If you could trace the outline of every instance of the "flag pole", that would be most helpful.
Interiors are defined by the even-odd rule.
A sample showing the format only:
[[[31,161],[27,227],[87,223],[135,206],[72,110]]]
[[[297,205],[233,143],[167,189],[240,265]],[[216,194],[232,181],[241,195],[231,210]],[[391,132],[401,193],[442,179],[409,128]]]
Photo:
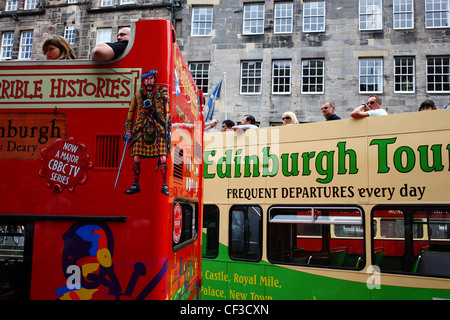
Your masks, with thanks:
[[[225,118],[224,120],[228,119],[227,112],[226,94],[226,72],[223,72],[223,81],[224,97],[224,104],[225,114]]]
[[[219,82],[216,86],[211,95],[208,101],[208,112],[206,117],[206,121],[212,120],[213,118],[214,111],[215,105],[215,100],[218,98],[220,98],[220,93],[221,87],[223,83],[223,79],[219,81]]]

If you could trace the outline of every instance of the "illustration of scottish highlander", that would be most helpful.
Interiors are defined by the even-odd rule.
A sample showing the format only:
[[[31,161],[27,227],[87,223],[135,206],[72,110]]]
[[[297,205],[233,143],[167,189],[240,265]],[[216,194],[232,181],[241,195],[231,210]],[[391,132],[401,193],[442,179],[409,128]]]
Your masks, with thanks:
[[[133,159],[133,163],[134,181],[130,189],[125,191],[126,194],[134,194],[140,192],[139,178],[141,169],[141,159],[159,157],[158,163],[163,179],[161,191],[164,195],[170,195],[166,181],[167,166],[166,161],[170,146],[171,121],[170,116],[170,101],[169,92],[166,87],[157,84],[156,70],[150,70],[141,76],[143,87],[135,95],[130,105],[127,119],[125,122],[126,131],[124,135],[125,143],[129,145]]]

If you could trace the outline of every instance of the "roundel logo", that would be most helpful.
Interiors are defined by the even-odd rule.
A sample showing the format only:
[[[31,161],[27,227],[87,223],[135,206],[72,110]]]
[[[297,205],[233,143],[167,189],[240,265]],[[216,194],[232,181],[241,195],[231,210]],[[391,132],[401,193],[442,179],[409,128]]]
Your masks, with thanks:
[[[182,210],[181,206],[178,202],[174,207],[173,214],[173,241],[174,243],[178,243],[180,241],[182,229]]]
[[[93,163],[87,153],[86,145],[77,143],[73,137],[72,137],[67,140],[61,139],[57,139],[48,147],[41,150],[42,164],[39,175],[47,180],[47,186],[57,192],[63,192],[63,190],[67,188],[69,192],[73,192],[76,185],[84,185],[88,179],[87,171],[93,167]]]

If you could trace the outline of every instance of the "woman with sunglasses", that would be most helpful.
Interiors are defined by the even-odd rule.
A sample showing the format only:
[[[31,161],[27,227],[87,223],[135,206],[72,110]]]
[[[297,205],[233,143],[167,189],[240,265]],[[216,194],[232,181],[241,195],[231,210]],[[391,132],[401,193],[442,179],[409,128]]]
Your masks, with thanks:
[[[359,119],[371,116],[385,115],[389,114],[385,110],[381,108],[381,99],[375,95],[371,95],[368,100],[367,104],[363,104],[353,110],[351,114],[351,117],[355,119]]]
[[[288,111],[288,112],[283,113],[282,117],[283,123],[283,125],[298,124],[300,124],[299,123],[296,116],[293,112]]]

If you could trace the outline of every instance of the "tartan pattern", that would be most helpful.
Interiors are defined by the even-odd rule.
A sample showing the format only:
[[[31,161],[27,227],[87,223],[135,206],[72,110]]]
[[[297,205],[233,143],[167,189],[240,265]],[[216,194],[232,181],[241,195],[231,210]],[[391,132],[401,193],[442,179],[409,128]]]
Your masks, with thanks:
[[[167,155],[168,153],[165,141],[165,127],[156,121],[154,117],[150,116],[144,108],[143,102],[146,98],[146,94],[144,98],[139,90],[135,95],[135,96],[130,106],[126,123],[127,130],[131,129],[130,127],[137,110],[137,115],[133,129],[132,127],[133,136],[133,140],[130,146],[131,152],[131,157],[137,155],[143,158],[157,157],[161,155]],[[169,100],[169,96],[167,88],[157,85],[154,92],[149,96],[153,101],[157,114],[162,121],[166,122],[166,118],[170,116],[170,110],[168,108]],[[152,129],[156,134],[156,139],[151,143],[144,140],[144,131]]]
[[[137,125],[133,128],[133,138],[131,156],[138,155],[142,158],[146,158],[157,157],[161,155],[167,155],[167,150],[165,140],[165,129],[159,124],[155,121],[153,121],[153,125],[156,125],[156,140],[152,143],[148,143],[143,139],[145,124],[141,123]],[[137,130],[137,132],[134,131]]]

